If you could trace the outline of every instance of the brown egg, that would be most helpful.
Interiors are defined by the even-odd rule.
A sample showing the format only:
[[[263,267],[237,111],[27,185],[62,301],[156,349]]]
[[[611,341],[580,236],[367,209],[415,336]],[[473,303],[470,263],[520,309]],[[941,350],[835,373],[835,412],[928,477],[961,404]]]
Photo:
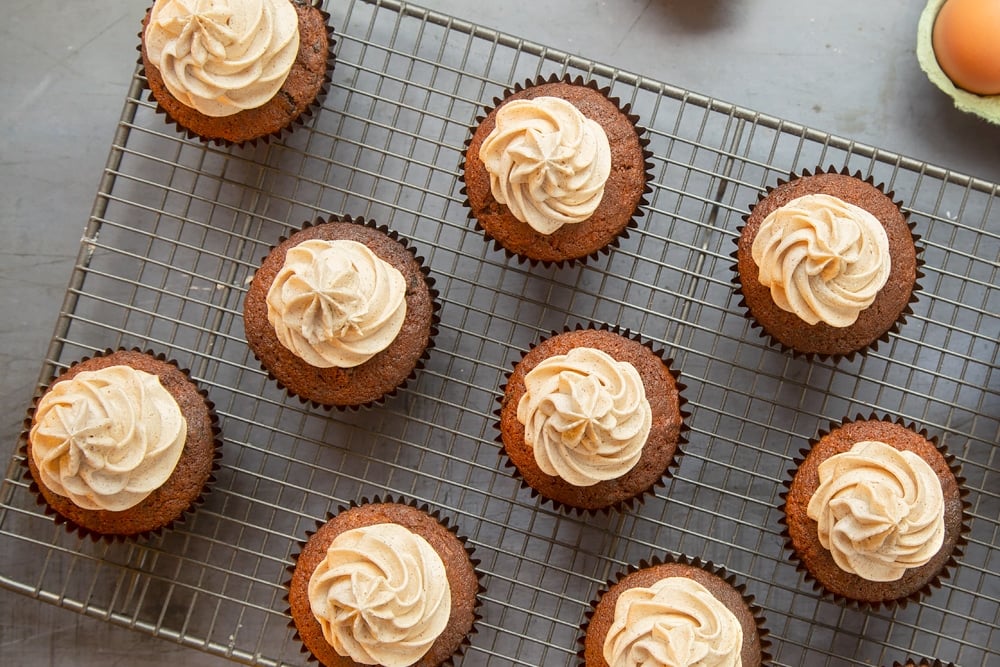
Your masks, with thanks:
[[[980,95],[1000,95],[1000,0],[946,0],[935,20],[932,41],[934,52],[940,67],[958,87]]]

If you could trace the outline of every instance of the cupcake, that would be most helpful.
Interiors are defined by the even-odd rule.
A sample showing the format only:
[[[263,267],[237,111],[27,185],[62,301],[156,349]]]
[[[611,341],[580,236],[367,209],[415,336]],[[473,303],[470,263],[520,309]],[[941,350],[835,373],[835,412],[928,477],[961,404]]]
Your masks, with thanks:
[[[277,0],[155,0],[145,17],[140,38],[141,61],[151,97],[170,122],[187,131],[188,136],[219,144],[239,144],[275,137],[310,115],[327,91],[334,62],[332,30],[328,25],[329,15],[319,8],[319,1]]]
[[[292,621],[305,650],[327,667],[366,665],[432,667],[445,664],[464,652],[475,629],[481,584],[465,540],[428,508],[389,499],[344,508],[309,536],[293,567],[288,599]]]
[[[761,610],[745,592],[745,587],[719,567],[681,556],[642,564],[610,583],[594,602],[583,627],[579,656],[583,667],[622,667],[628,665],[648,664],[649,656],[669,656],[673,661],[665,664],[692,665],[739,665],[751,667],[770,663],[767,635]]]
[[[933,660],[908,658],[905,662],[894,661],[892,667],[955,667],[953,663],[945,663],[938,659]]]
[[[60,375],[36,401],[26,422],[25,462],[40,503],[70,530],[94,537],[117,538],[145,536],[170,526],[203,500],[202,495],[212,481],[219,446],[217,420],[213,406],[187,373],[163,356],[137,350],[109,351],[76,363]]]
[[[953,458],[916,427],[871,416],[866,419],[859,415],[854,421],[845,420],[813,441],[809,450],[803,450],[784,493],[784,535],[795,560],[816,587],[837,599],[860,606],[901,605],[920,598],[947,576],[966,539],[966,491]]]
[[[353,408],[382,401],[415,376],[415,370],[421,368],[437,332],[437,293],[422,261],[401,237],[381,226],[348,216],[333,216],[297,232],[272,249],[255,274],[245,300],[244,323],[247,342],[264,369],[290,394],[324,407]]]
[[[482,116],[468,143],[462,170],[470,216],[477,221],[477,228],[510,256],[544,265],[570,263],[609,252],[640,215],[652,175],[643,131],[636,128],[637,117],[594,83],[554,77],[529,82],[510,91]]]
[[[662,482],[676,462],[686,433],[683,388],[669,362],[638,337],[614,328],[576,328],[541,341],[517,363],[503,388],[498,425],[503,452],[525,486],[555,505],[582,512],[629,506]]]
[[[918,288],[919,266],[912,227],[893,199],[869,179],[829,170],[792,178],[768,190],[746,216],[737,241],[735,282],[753,324],[784,349],[809,356],[853,359],[855,353],[874,348],[903,322]]]

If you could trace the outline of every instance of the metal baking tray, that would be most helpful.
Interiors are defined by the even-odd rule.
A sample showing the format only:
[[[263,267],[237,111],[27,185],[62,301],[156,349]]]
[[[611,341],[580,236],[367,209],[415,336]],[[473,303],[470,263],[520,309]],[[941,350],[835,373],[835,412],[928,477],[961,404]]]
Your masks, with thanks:
[[[580,623],[602,584],[629,565],[663,552],[708,558],[738,576],[765,611],[776,665],[887,665],[909,653],[969,666],[1000,665],[1000,378],[997,337],[1000,332],[1000,197],[999,186],[702,96],[403,3],[386,0],[341,0],[330,7],[339,45],[333,87],[316,116],[281,143],[226,150],[183,139],[148,102],[138,72],[132,82],[38,388],[72,361],[105,347],[137,346],[162,352],[190,369],[218,406],[225,443],[218,480],[203,506],[182,525],[150,540],[109,544],[76,538],[45,516],[23,478],[20,447],[15,448],[0,495],[1,540],[0,581],[7,589],[245,663],[265,665],[304,664],[283,600],[288,568],[307,530],[344,503],[388,493],[428,503],[455,522],[477,552],[487,589],[477,633],[461,665],[575,665]],[[441,327],[427,367],[382,408],[330,413],[287,398],[259,367],[244,342],[241,313],[246,286],[260,260],[280,237],[328,213],[350,213],[386,224],[414,242],[442,292]],[[829,422],[875,411],[924,426],[961,461],[971,504],[969,542],[947,582],[921,602],[892,610],[862,612],[819,597],[787,558],[778,524],[781,484],[799,450]],[[676,476],[634,510],[581,518],[554,510],[520,487],[500,458],[494,411],[505,374],[532,342],[554,330],[592,322],[625,326],[666,351],[684,375],[692,431]],[[791,173],[828,165],[856,170],[893,190],[923,238],[924,287],[904,327],[873,353],[837,364],[793,358],[769,346],[748,323],[733,292],[731,254],[740,219],[764,187]],[[491,247],[469,221],[458,179],[463,145],[484,106],[514,83],[553,73],[593,78],[630,106],[649,132],[655,178],[646,214],[621,247],[583,266],[542,268],[516,263]]]

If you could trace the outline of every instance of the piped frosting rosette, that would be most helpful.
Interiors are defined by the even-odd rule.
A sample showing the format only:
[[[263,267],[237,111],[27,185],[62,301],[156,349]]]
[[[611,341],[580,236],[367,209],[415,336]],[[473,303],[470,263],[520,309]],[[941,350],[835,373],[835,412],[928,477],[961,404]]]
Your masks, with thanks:
[[[566,224],[578,223],[590,217],[600,203],[611,168],[611,153],[607,135],[598,123],[584,116],[572,103],[556,97],[544,96],[531,99],[511,101],[497,111],[495,127],[480,147],[479,156],[489,173],[492,194],[499,203],[507,205],[513,215],[542,234],[551,234]]]
[[[124,511],[138,504],[170,477],[183,451],[187,425],[177,403],[161,384],[156,375],[120,364],[93,371],[83,371],[69,380],[58,383],[42,397],[36,408],[34,424],[31,429],[32,454],[43,484],[55,493],[67,497],[80,507],[91,510]]]
[[[168,89],[180,102],[208,116],[221,117],[261,106],[274,97],[290,71],[299,49],[298,17],[294,7],[288,0],[156,0],[151,11],[144,42],[149,59],[159,70]]]
[[[779,307],[796,315],[809,324],[820,322],[836,327],[845,327],[854,323],[861,311],[870,306],[889,276],[891,264],[887,235],[881,223],[865,209],[827,194],[815,194],[799,197],[775,210],[764,219],[752,245],[752,255],[759,268],[759,281],[771,289],[771,296]]]
[[[692,665],[707,667],[741,667],[741,654],[743,634],[738,618],[703,585],[687,577],[666,577],[647,586],[626,589],[617,599],[613,621],[603,644],[603,655],[610,667],[631,667],[637,665],[648,667],[688,667]]]
[[[517,418],[525,427],[525,441],[533,449],[536,462],[542,471],[578,486],[588,486],[624,475],[638,463],[650,429],[652,417],[641,377],[631,363],[618,361],[599,349],[580,347],[565,354],[545,359],[525,376],[526,391],[517,406]]]
[[[327,549],[326,557],[313,572],[308,587],[310,606],[323,631],[323,635],[337,653],[363,664],[376,664],[388,667],[407,667],[423,657],[447,624],[450,616],[450,589],[445,568],[440,556],[423,537],[398,524],[384,523],[349,530],[337,536]]]
[[[820,464],[818,470],[820,485],[808,504],[808,516],[817,522],[819,539],[824,548],[830,550],[836,563],[842,569],[873,581],[895,581],[908,569],[925,565],[941,547],[944,535],[944,503],[941,486],[932,468],[914,452],[898,450],[882,442],[863,441],[854,444],[849,451],[835,455]]]
[[[363,244],[356,241],[311,239],[292,247],[286,254],[284,264],[267,293],[267,316],[280,342],[310,365],[322,368],[352,368],[367,361],[390,345],[400,330],[406,315],[405,281],[399,270],[380,258]]]

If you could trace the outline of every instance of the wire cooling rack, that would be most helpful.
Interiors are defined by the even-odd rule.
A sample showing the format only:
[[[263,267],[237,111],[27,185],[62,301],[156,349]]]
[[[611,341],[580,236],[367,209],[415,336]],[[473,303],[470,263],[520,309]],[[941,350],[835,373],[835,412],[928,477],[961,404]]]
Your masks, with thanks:
[[[1000,203],[997,186],[733,106],[402,3],[343,0],[331,8],[339,46],[333,86],[317,116],[282,143],[246,149],[219,149],[183,139],[155,113],[135,76],[39,385],[74,360],[105,347],[138,346],[165,353],[190,369],[218,406],[225,440],[221,471],[206,503],[181,526],[147,542],[106,544],[76,539],[43,515],[21,475],[21,454],[15,450],[1,493],[2,585],[27,595],[246,663],[266,665],[303,664],[283,600],[286,571],[307,530],[339,505],[388,492],[439,507],[471,539],[485,578],[483,618],[462,665],[575,665],[579,625],[601,585],[628,565],[664,552],[709,558],[737,575],[764,608],[778,665],[888,665],[907,654],[939,658],[964,666],[1000,664],[1000,504],[998,336],[1000,332]],[[373,218],[410,239],[431,268],[442,296],[441,327],[428,364],[406,390],[379,409],[331,414],[287,398],[263,373],[245,345],[240,312],[247,285],[259,261],[279,237],[331,211]],[[876,411],[924,426],[961,460],[971,503],[969,543],[950,579],[920,604],[866,613],[819,598],[789,561],[779,533],[779,491],[798,449],[832,421]],[[664,348],[681,370],[690,402],[690,441],[675,478],[637,509],[581,519],[538,502],[501,467],[493,416],[504,375],[532,342],[556,329],[590,322],[622,325]],[[510,84],[553,73],[580,74],[610,87],[648,126],[655,176],[647,212],[636,231],[608,256],[574,268],[531,268],[493,250],[468,220],[457,176],[464,142],[481,109]],[[866,357],[836,364],[792,358],[766,345],[744,317],[731,288],[731,250],[742,215],[765,186],[790,173],[821,166],[848,166],[895,191],[923,238],[925,270],[920,299],[900,332]]]

